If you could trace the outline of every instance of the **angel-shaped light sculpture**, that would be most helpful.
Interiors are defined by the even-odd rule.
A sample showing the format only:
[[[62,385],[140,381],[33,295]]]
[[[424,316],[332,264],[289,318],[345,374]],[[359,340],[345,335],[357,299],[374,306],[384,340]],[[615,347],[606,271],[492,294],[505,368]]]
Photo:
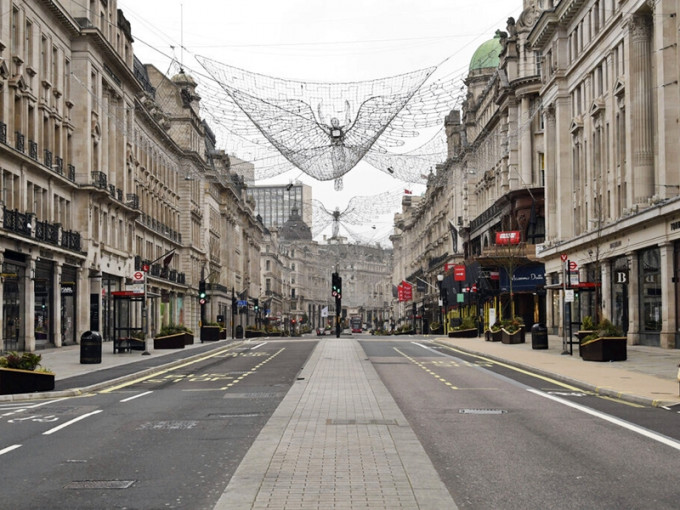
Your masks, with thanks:
[[[401,191],[390,191],[372,196],[361,196],[353,197],[344,210],[337,207],[329,211],[319,200],[312,200],[312,232],[315,237],[331,225],[332,239],[339,239],[341,225],[346,232],[356,241],[366,244],[379,233],[375,231],[371,237],[356,233],[350,226],[361,226],[366,227],[371,225],[373,231],[377,230],[376,224],[381,216],[390,215],[399,207],[403,195]]]
[[[234,103],[239,107],[262,134],[284,157],[303,172],[318,180],[336,180],[336,189],[341,188],[341,178],[359,162],[436,68],[431,67],[396,76],[371,81],[347,83],[310,83],[275,78],[247,71],[202,57],[196,58]],[[344,125],[338,118],[344,118]]]

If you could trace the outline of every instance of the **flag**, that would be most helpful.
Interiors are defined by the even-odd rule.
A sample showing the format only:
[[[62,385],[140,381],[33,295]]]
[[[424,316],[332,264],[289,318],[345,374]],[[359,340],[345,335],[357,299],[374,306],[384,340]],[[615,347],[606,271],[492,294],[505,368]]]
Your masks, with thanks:
[[[172,250],[167,254],[163,260],[163,265],[166,269],[168,267],[175,253],[175,250]]]
[[[450,232],[452,240],[452,245],[453,253],[458,253],[458,231],[455,226],[453,222],[449,219]]]
[[[404,194],[410,195],[411,193],[412,195],[412,191],[407,189],[404,189]]]
[[[323,318],[328,317],[328,308],[327,306],[323,308],[322,307],[321,313],[321,317]]]

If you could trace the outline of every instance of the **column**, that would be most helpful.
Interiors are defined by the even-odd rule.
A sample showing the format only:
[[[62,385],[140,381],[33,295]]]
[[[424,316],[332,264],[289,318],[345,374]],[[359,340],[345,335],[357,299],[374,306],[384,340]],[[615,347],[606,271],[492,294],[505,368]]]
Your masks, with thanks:
[[[35,282],[34,282],[36,266],[36,258],[32,256],[27,256],[27,266],[24,281],[24,287],[25,305],[22,311],[23,316],[22,321],[25,335],[24,350],[28,352],[34,352],[36,348],[35,329]]]
[[[630,146],[632,151],[632,182],[633,200],[635,204],[643,203],[654,194],[653,114],[652,84],[651,24],[648,17],[636,15],[630,18],[630,65],[631,87],[630,101],[631,107],[631,128],[630,132],[631,140]]]
[[[6,349],[4,343],[4,282],[4,277],[0,277],[0,303],[3,303],[3,304],[0,308],[0,350]],[[5,272],[3,271],[4,259],[4,251],[0,250],[0,272]]]
[[[89,297],[91,280],[88,278],[89,270],[80,266],[77,270],[76,283],[75,312],[76,341],[79,342],[81,335],[90,329],[90,295]]]
[[[640,343],[640,323],[639,300],[639,278],[638,257],[635,252],[628,252],[626,255],[628,259],[629,275],[628,298],[628,315],[629,319],[628,336],[628,343],[632,345],[636,345]]]
[[[62,262],[55,262],[53,267],[54,267],[52,286],[53,290],[52,317],[52,334],[55,347],[62,347],[62,313],[61,315],[62,303],[61,285],[62,275]]]
[[[673,243],[668,242],[659,245],[661,270],[662,302],[662,329],[660,333],[660,346],[663,348],[675,348],[675,333],[677,326],[675,295],[674,270],[674,247]]]
[[[550,105],[544,110],[545,120],[545,132],[546,183],[545,201],[546,209],[546,226],[548,230],[546,237],[547,240],[553,240],[558,237],[557,198],[556,151],[556,119],[554,106]]]
[[[534,178],[532,154],[532,144],[533,130],[531,127],[532,122],[531,109],[531,102],[529,97],[525,95],[521,99],[521,108],[519,128],[520,154],[520,169],[523,181],[526,186],[531,187],[535,186]]]

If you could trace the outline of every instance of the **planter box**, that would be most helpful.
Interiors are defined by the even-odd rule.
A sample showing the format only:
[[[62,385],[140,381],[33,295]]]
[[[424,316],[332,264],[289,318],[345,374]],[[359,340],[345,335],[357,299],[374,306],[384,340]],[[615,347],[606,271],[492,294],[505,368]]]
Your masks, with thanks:
[[[448,336],[450,338],[473,338],[478,336],[478,328],[473,328],[471,329],[455,330],[449,331]]]
[[[600,337],[581,343],[579,350],[582,359],[588,361],[625,361],[627,358],[627,337]]]
[[[52,391],[55,386],[55,373],[39,372],[15,369],[10,369],[2,368],[0,371],[0,394],[4,395],[13,394]]]
[[[502,341],[502,329],[501,331],[500,329],[496,331],[488,330],[485,331],[485,335],[486,341],[498,342]]]
[[[251,330],[247,330],[246,328],[245,333],[245,338],[256,338],[268,336],[268,333],[261,331]]]
[[[185,335],[187,334],[183,332],[179,333],[170,335],[155,337],[154,340],[154,349],[177,349],[184,348],[186,344],[186,340]],[[193,344],[193,335],[190,335],[192,339]]]
[[[212,341],[218,341],[220,338],[220,330],[219,326],[203,326],[200,330],[200,336],[201,342]]]
[[[224,340],[228,339],[227,338],[227,332],[226,328],[222,328],[220,331],[219,335],[219,339]]]
[[[502,343],[507,344],[514,344],[525,343],[525,330],[522,326],[517,332],[511,333],[502,328],[501,330],[502,334]]]

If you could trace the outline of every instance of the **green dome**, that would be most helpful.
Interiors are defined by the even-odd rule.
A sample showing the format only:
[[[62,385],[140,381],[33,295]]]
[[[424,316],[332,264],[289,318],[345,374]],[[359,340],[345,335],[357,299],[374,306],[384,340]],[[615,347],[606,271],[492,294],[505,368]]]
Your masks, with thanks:
[[[469,70],[473,71],[486,68],[497,68],[500,62],[499,58],[502,48],[498,32],[494,38],[482,44],[474,53],[470,63]]]

